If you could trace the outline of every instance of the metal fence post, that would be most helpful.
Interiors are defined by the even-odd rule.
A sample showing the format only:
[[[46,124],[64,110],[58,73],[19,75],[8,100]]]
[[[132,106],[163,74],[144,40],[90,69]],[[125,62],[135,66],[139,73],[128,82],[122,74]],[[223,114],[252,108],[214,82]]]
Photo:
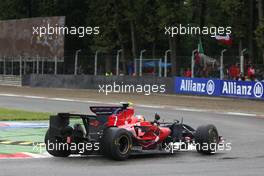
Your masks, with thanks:
[[[246,50],[247,49],[243,49],[241,52],[240,61],[240,71],[242,75],[243,77],[244,75],[244,53]]]
[[[78,53],[82,51],[81,50],[77,50],[75,53],[75,64],[74,75],[77,75],[78,69]]]
[[[163,76],[161,75],[161,71],[162,67],[161,68],[162,59],[159,59],[159,77]]]
[[[221,51],[220,64],[220,79],[222,80],[224,78],[224,74],[223,69],[224,69],[223,58],[224,52],[226,52],[226,49],[224,49]]]
[[[36,65],[37,69],[37,74],[39,74],[39,56],[37,56],[37,67]]]
[[[3,63],[4,65],[3,66],[4,68],[3,75],[6,75],[6,58],[4,57]]]
[[[26,73],[26,68],[27,70],[26,64],[27,66],[26,62],[26,58],[24,58],[24,76]]]
[[[94,74],[96,77],[97,73],[97,65],[98,55],[98,51],[96,51],[94,61]]]
[[[55,56],[54,70],[54,74],[57,75],[57,56]]]
[[[19,66],[19,72],[21,78],[22,76],[22,57],[20,55]]]
[[[32,73],[35,74],[35,60],[34,57],[32,61],[33,67]]]
[[[139,76],[142,76],[142,67],[143,53],[147,50],[143,49],[145,50],[141,50],[140,54],[140,58],[139,69]]]
[[[191,77],[194,78],[194,63],[195,65],[194,60],[194,55],[196,51],[197,53],[197,49],[196,49],[192,51],[191,64]]]
[[[13,71],[14,67],[14,59],[12,57],[11,62],[11,75],[14,75],[14,69]]]
[[[171,50],[167,50],[166,49],[165,54],[164,58],[165,56],[164,61],[164,66],[165,64],[164,71],[164,77],[167,77],[167,57],[169,52],[171,52]]]
[[[137,61],[135,57],[134,59],[134,74],[136,77],[137,73]]]
[[[44,73],[44,58],[42,58],[42,66],[41,64],[42,68],[41,70],[42,72],[42,76]]]
[[[121,49],[117,51],[116,62],[116,75],[119,75],[119,62],[120,58],[119,60],[120,54],[122,51],[122,49]]]

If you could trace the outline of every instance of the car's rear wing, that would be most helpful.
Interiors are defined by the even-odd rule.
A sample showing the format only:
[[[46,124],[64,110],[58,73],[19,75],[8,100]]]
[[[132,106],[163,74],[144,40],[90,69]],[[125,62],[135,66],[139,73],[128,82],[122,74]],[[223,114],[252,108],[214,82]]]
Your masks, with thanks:
[[[118,110],[122,110],[124,108],[121,106],[111,106],[113,107],[107,106],[92,106],[94,107],[90,107],[90,110],[97,115],[110,115],[114,113]]]
[[[121,111],[126,109],[129,105],[129,103],[122,103],[122,106],[92,106],[91,105],[90,110],[97,115],[107,115],[116,114]]]
[[[97,134],[97,132],[105,128],[108,120],[109,116],[113,114],[117,114],[121,111],[122,111],[128,107],[128,104],[122,104],[122,106],[96,106],[90,107],[90,109],[95,115],[78,114],[66,113],[58,113],[58,114],[54,116],[50,116],[50,125],[49,125],[51,132],[52,130],[54,134],[56,134],[60,135],[63,131],[63,129],[66,129],[70,124],[70,119],[78,118],[82,119],[83,124],[85,128],[86,133],[86,137],[87,136],[92,133]]]

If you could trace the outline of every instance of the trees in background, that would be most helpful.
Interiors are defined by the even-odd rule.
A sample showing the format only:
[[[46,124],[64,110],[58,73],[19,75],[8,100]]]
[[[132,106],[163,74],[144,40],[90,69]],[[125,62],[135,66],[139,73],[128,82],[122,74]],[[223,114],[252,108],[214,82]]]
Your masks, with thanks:
[[[123,49],[121,60],[123,64],[121,65],[124,71],[127,63],[132,62],[134,58],[138,58],[140,49],[147,49],[149,57],[154,58],[163,55],[165,50],[171,49],[172,75],[176,75],[179,71],[184,60],[180,56],[184,55],[189,56],[194,48],[196,48],[200,37],[205,47],[205,51],[210,55],[219,54],[223,47],[215,42],[208,36],[182,36],[178,35],[172,38],[164,35],[164,26],[190,25],[199,26],[231,26],[234,45],[229,50],[229,55],[239,55],[242,48],[248,48],[250,56],[255,63],[259,63],[264,62],[264,31],[263,4],[263,0],[218,0],[214,1],[206,0],[102,0],[98,1],[86,0],[3,0],[0,3],[0,20],[14,19],[43,16],[54,16],[61,15],[66,16],[66,25],[71,26],[100,26],[100,35],[96,36],[87,36],[83,38],[79,38],[76,36],[70,36],[66,39],[65,50],[70,52],[80,48],[93,54],[97,49],[105,53],[107,69],[109,69],[112,61],[112,57],[118,49]]]
[[[250,25],[249,10],[247,1],[235,0],[222,0],[221,2],[221,6],[224,12],[227,14],[226,19],[232,27],[232,29],[233,37],[237,40],[238,46],[238,50],[237,55],[241,55],[240,54],[243,48],[245,48],[245,46],[243,43],[247,41],[246,39],[248,36],[249,28],[247,27]],[[253,32],[252,30],[250,33]]]
[[[262,0],[258,0],[257,4],[258,8],[258,25],[256,31],[255,30],[256,35],[256,39],[258,46],[262,52],[262,56],[263,62],[264,64],[264,13],[263,15],[264,7],[263,2]]]

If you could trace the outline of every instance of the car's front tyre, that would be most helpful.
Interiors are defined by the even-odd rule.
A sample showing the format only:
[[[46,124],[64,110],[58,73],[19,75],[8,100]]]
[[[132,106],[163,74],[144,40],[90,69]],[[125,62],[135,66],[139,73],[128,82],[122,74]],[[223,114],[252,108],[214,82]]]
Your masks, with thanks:
[[[218,143],[219,143],[219,137],[217,129],[214,125],[205,125],[207,126],[202,126],[198,127],[195,133],[195,137],[196,147],[197,152],[204,154],[213,154],[216,152]]]

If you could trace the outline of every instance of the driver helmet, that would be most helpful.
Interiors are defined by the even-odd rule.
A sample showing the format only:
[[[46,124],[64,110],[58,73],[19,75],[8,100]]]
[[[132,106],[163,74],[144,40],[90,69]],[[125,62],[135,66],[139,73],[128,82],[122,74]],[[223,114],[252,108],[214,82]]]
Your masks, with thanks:
[[[139,123],[140,122],[144,122],[145,120],[144,116],[142,115],[136,115],[136,117]]]

